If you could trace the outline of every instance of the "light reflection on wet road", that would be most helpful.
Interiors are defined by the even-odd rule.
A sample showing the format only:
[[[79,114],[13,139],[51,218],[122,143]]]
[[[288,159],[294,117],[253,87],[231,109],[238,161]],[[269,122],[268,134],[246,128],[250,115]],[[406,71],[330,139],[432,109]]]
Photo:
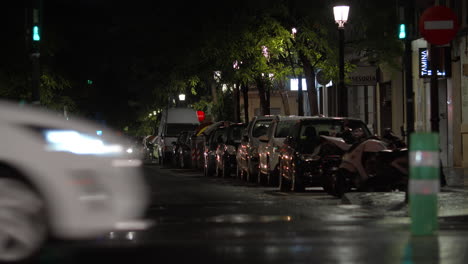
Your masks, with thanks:
[[[205,178],[197,171],[161,169],[158,165],[146,168],[149,183],[152,187],[152,204],[146,215],[154,224],[146,231],[127,230],[115,231],[93,241],[69,244],[51,244],[41,256],[40,263],[75,263],[102,262],[154,263],[158,262],[195,263],[468,263],[468,226],[465,218],[443,220],[438,237],[410,238],[408,217],[389,217],[374,213],[373,209],[344,203],[317,189],[298,194],[279,193],[274,188],[260,187],[233,179]]]

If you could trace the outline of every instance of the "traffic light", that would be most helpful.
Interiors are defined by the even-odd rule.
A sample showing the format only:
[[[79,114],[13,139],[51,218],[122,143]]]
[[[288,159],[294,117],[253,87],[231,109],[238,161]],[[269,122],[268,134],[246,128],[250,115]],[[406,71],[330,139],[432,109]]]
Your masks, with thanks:
[[[33,37],[33,41],[40,41],[40,31],[39,26],[35,25],[34,24],[32,32],[33,36],[31,37]]]
[[[399,27],[399,36],[398,34],[399,39],[405,39],[406,37],[406,28],[405,24],[400,24]]]

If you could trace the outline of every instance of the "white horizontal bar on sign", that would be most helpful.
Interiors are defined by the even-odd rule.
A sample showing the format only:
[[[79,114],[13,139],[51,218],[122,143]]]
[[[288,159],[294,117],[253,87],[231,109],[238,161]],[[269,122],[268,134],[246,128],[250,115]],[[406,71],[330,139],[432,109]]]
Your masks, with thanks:
[[[409,182],[409,193],[412,194],[417,194],[426,195],[435,194],[439,192],[440,188],[440,184],[439,179],[429,180],[414,180],[410,179]]]
[[[434,30],[449,29],[453,29],[454,27],[454,21],[452,20],[441,20],[439,21],[425,21],[424,24],[424,29],[427,30]]]
[[[439,168],[440,163],[439,158],[439,152],[435,151],[411,151],[409,157],[410,167],[428,167]]]

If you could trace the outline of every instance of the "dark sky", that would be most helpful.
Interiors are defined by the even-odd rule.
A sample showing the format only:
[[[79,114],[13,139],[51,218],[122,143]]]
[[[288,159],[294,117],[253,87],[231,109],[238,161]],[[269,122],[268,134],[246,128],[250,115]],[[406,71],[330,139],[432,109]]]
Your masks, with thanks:
[[[157,0],[147,1],[136,0],[130,1],[100,0],[43,0],[43,30],[41,36],[41,63],[46,64],[54,70],[73,82],[73,95],[82,108],[90,113],[101,112],[103,117],[114,123],[123,119],[134,118],[129,116],[134,109],[130,108],[131,101],[151,100],[154,83],[145,82],[145,73],[158,71],[164,76],[170,73],[178,56],[186,56],[193,52],[193,44],[198,42],[203,30],[202,21],[210,20],[214,23],[227,19],[224,14],[232,12],[240,2],[248,0],[226,1],[161,1]],[[25,40],[26,22],[25,7],[30,7],[33,0],[5,1],[2,11],[5,27],[0,53],[4,59],[0,63],[5,68],[11,68],[18,62],[22,61],[28,64],[28,48]],[[88,88],[85,84],[87,79],[93,80],[93,86]]]
[[[125,119],[134,109],[129,108],[130,101],[138,101],[142,98],[148,99],[152,87],[152,83],[147,83],[137,78],[132,73],[132,66],[144,72],[169,63],[167,57],[162,61],[153,60],[162,54],[173,53],[179,45],[181,50],[186,50],[189,45],[187,34],[191,34],[199,30],[196,26],[198,17],[202,12],[191,2],[185,3],[176,1],[163,3],[159,1],[135,1],[127,2],[102,0],[88,1],[82,1],[44,0],[44,14],[43,21],[45,33],[50,32],[50,36],[44,34],[44,39],[51,38],[62,44],[58,47],[54,61],[66,72],[83,83],[87,79],[93,79],[93,89],[86,94],[83,103],[88,110],[103,113],[105,119]]]

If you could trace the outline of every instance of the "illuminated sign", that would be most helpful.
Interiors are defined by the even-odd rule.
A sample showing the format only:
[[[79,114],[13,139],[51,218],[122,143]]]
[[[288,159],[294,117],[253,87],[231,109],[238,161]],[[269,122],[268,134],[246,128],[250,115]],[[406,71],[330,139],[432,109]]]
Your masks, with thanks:
[[[427,48],[420,48],[419,51],[419,76],[422,78],[426,77],[430,77],[432,74],[432,72],[430,68],[429,57],[429,52]],[[437,70],[437,75],[440,76],[446,76],[446,75],[445,71],[443,71]]]

